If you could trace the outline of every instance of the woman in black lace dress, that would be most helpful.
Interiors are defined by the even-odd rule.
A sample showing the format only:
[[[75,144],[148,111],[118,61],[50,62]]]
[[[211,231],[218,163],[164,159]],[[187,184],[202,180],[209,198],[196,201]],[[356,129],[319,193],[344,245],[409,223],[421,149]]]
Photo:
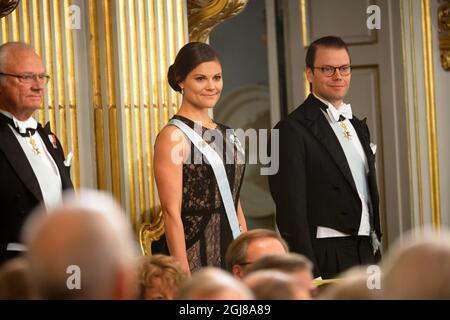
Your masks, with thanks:
[[[178,126],[168,124],[159,134],[155,145],[154,164],[155,176],[165,224],[165,235],[170,254],[178,259],[185,271],[193,272],[204,266],[213,266],[225,268],[225,252],[233,237],[232,230],[212,167],[202,154]],[[213,148],[222,159],[232,196],[232,207],[241,231],[247,231],[246,223],[239,200],[239,196],[245,167],[245,158],[239,142],[231,129],[212,120],[207,112],[218,102],[223,86],[221,64],[216,54],[209,45],[197,41],[186,45],[179,51],[173,65],[169,68],[168,77],[170,86],[183,95],[182,103],[178,113],[171,120],[186,125],[202,136],[203,141]]]

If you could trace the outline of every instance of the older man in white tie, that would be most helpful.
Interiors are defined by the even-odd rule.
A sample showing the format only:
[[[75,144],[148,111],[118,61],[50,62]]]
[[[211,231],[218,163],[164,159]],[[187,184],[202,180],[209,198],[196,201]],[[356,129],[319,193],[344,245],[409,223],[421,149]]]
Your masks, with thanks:
[[[23,43],[12,42],[0,45],[0,264],[8,259],[16,256],[25,249],[19,242],[19,234],[25,220],[33,209],[40,203],[47,206],[57,203],[61,198],[62,190],[72,188],[72,183],[70,177],[70,164],[65,159],[62,148],[57,138],[50,130],[49,125],[43,127],[31,116],[42,105],[44,89],[49,77],[45,72],[41,59],[30,46]]]
[[[269,177],[270,190],[276,204],[276,214],[277,224],[282,236],[288,243],[291,250],[305,255],[314,263],[314,277],[331,278],[354,265],[375,264],[381,259],[380,246],[379,196],[377,189],[375,166],[375,155],[371,147],[369,130],[364,119],[360,120],[352,114],[351,106],[343,102],[349,88],[351,77],[351,64],[348,49],[344,41],[340,37],[328,36],[314,41],[308,49],[306,57],[306,73],[312,92],[300,106],[274,127],[279,130],[279,141],[270,141],[279,144],[279,172]]]

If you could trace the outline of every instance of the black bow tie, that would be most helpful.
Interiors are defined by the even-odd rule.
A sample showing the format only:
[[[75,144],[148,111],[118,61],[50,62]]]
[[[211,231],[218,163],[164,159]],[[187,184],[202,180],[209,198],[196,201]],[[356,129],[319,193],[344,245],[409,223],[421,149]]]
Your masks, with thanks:
[[[34,135],[36,131],[36,129],[31,128],[27,128],[25,133],[20,132],[20,131],[19,127],[15,124],[14,120],[1,113],[0,112],[0,117],[1,117],[6,121],[15,129],[17,133],[23,137],[29,137]]]

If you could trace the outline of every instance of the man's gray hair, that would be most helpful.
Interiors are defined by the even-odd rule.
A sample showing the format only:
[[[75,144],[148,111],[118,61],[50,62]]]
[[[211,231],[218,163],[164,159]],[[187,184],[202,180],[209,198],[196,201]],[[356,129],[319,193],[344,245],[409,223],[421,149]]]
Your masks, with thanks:
[[[0,46],[0,72],[5,72],[4,68],[7,60],[8,60],[8,55],[12,49],[16,49],[18,48],[31,50],[35,52],[35,48],[30,45],[23,42],[7,42],[1,45]],[[0,84],[4,84],[4,77],[0,77]]]
[[[121,272],[130,273],[134,272],[136,265],[137,252],[131,226],[120,206],[107,194],[93,190],[82,190],[77,193],[70,193],[65,195],[61,204],[51,208],[38,210],[27,222],[23,230],[23,239],[29,250],[27,254],[30,262],[32,276],[36,283],[39,293],[43,299],[87,299],[110,298],[114,293],[114,283]],[[68,267],[73,265],[79,266],[82,278],[81,285],[82,290],[68,290],[66,280],[69,276],[66,271]]]

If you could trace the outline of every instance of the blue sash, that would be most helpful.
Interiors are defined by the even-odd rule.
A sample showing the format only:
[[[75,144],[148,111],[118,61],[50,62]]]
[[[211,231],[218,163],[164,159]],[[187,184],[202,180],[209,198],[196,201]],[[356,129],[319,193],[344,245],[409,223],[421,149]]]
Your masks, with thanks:
[[[180,129],[191,141],[198,150],[203,154],[210,164],[213,170],[224,206],[229,223],[232,231],[233,237],[235,239],[240,235],[240,228],[237,217],[237,214],[225,168],[223,161],[217,153],[209,144],[205,143],[200,135],[182,121],[175,119],[171,119],[168,125],[174,125]]]

